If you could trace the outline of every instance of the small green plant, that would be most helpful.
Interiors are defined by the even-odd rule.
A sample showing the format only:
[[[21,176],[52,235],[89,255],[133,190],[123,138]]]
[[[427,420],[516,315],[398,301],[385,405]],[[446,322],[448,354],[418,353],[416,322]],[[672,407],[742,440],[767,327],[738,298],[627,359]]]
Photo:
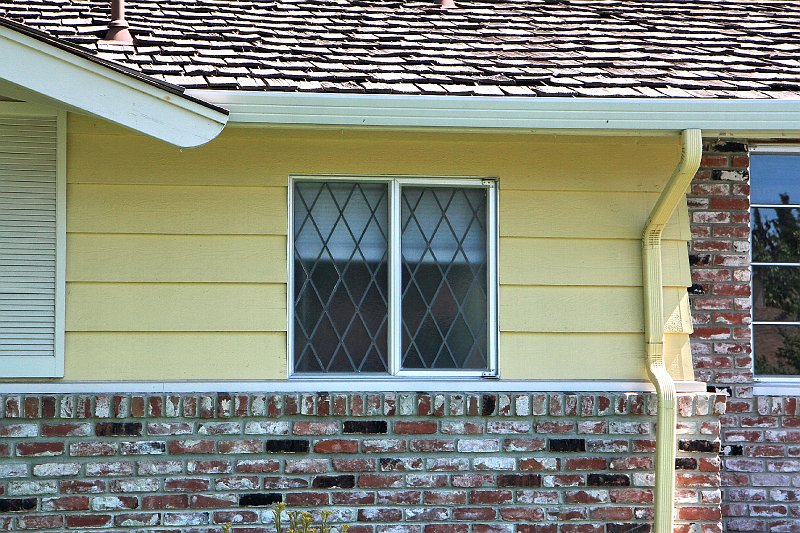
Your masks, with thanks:
[[[332,512],[328,510],[324,510],[320,512],[321,518],[318,524],[314,524],[313,515],[309,512],[291,511],[285,512],[288,519],[288,528],[285,533],[331,533],[333,530],[330,524],[330,519]],[[276,504],[272,509],[275,529],[276,533],[284,533],[284,512],[287,507],[285,503],[281,502]],[[341,527],[341,533],[346,533],[349,528],[348,524]]]

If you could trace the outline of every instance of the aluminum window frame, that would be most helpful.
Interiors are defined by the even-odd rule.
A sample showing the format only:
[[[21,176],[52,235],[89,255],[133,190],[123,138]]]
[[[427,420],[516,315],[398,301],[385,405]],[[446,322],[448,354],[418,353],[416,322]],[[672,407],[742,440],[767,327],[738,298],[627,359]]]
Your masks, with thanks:
[[[357,378],[361,380],[388,379],[412,379],[417,380],[451,378],[498,378],[499,336],[498,332],[499,290],[499,218],[498,179],[490,177],[382,175],[313,175],[293,174],[289,176],[288,191],[287,274],[287,374],[289,379],[319,379],[332,380]],[[387,200],[389,209],[388,278],[388,372],[372,373],[337,372],[295,372],[294,335],[295,304],[294,285],[294,193],[295,182],[336,182],[384,183],[387,187]],[[487,369],[453,370],[420,369],[406,370],[401,368],[402,289],[401,254],[401,213],[400,190],[402,186],[448,187],[481,188],[487,191],[486,237],[487,259]]]
[[[758,387],[754,392],[759,395],[770,394],[784,394],[787,388],[792,389],[792,393],[796,393],[800,383],[800,374],[756,374],[755,326],[764,325],[771,326],[800,326],[800,322],[796,321],[781,322],[777,321],[755,321],[755,296],[753,284],[754,278],[754,267],[763,266],[780,266],[800,268],[800,262],[761,262],[753,261],[753,209],[762,208],[768,209],[781,208],[800,208],[800,204],[778,204],[750,203],[748,211],[749,217],[748,249],[750,278],[749,282],[751,309],[750,333],[751,367],[754,384]],[[800,145],[794,144],[773,144],[751,145],[748,150],[748,155],[750,163],[748,169],[749,183],[752,188],[752,158],[756,155],[771,155],[800,157]]]

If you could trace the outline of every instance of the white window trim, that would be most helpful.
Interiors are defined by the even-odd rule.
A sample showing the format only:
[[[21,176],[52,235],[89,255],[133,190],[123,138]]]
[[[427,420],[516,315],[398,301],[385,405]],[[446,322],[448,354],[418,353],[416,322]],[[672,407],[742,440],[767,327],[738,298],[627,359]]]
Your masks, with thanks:
[[[755,361],[754,326],[770,322],[762,321],[757,324],[751,315],[750,334],[751,361],[753,376],[753,394],[758,396],[781,395],[796,395],[800,389],[800,376],[784,375],[760,375],[755,372]],[[748,155],[787,155],[800,156],[800,145],[794,144],[767,144],[753,145],[749,146]],[[750,276],[751,304],[753,300],[753,266],[762,266],[775,265],[792,266],[792,264],[752,262],[752,214],[749,223],[750,230],[748,235],[749,253],[750,260],[749,265]],[[750,214],[753,207],[770,207],[766,204],[750,204]]]
[[[310,175],[294,174],[289,176],[288,201],[287,269],[287,333],[288,373],[289,379],[329,380],[338,378],[379,379],[384,375],[389,379],[437,380],[443,378],[498,378],[499,334],[498,330],[499,288],[498,274],[499,264],[499,234],[497,180],[489,177],[480,177],[365,175]],[[391,238],[389,244],[389,374],[329,373],[302,373],[294,371],[294,221],[293,201],[295,181],[336,181],[386,183],[389,189],[389,222]],[[395,200],[399,195],[400,185],[411,185],[474,187],[487,189],[487,256],[488,278],[487,282],[488,366],[487,370],[403,370],[399,368],[400,348],[401,285],[400,266],[400,202]]]
[[[54,356],[13,356],[0,358],[0,378],[64,378],[65,327],[66,249],[66,177],[67,145],[67,111],[21,102],[0,102],[0,115],[47,116],[56,118],[56,214],[55,323]]]

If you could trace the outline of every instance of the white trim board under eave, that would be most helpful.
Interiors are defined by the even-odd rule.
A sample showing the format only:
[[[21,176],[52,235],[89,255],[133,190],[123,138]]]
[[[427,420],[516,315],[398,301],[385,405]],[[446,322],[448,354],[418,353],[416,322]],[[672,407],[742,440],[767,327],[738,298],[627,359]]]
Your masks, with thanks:
[[[662,98],[578,98],[451,96],[287,93],[208,90],[187,90],[187,94],[230,110],[230,124],[256,126],[260,125],[366,127],[397,129],[432,128],[448,128],[460,130],[493,130],[535,133],[583,133],[623,135],[673,135],[682,130],[691,128],[702,129],[704,136],[735,137],[790,138],[800,137],[800,100],[777,100]]]
[[[112,69],[5,27],[0,27],[0,58],[14,58],[0,62],[0,80],[9,83],[16,93],[25,96],[26,101],[31,96],[40,98],[46,103],[63,105],[68,109],[99,117],[181,147],[197,146],[208,142],[219,134],[227,122],[225,113]]]
[[[0,394],[143,393],[213,393],[218,392],[305,393],[328,392],[416,392],[420,391],[441,392],[603,392],[615,393],[638,392],[654,392],[653,386],[649,382],[641,381],[590,380],[572,381],[519,381],[455,379],[449,380],[365,379],[361,380],[347,379],[295,379],[275,381],[220,381],[134,382],[68,382],[16,383],[0,382]],[[706,383],[687,381],[676,382],[677,392],[706,392]]]

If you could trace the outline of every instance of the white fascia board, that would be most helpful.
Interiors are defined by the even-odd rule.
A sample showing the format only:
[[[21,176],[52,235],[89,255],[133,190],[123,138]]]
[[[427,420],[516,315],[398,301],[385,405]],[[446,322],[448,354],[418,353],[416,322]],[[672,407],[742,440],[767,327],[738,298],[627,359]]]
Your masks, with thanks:
[[[113,393],[167,393],[266,392],[277,393],[356,392],[415,392],[420,391],[443,392],[590,392],[622,393],[653,392],[653,387],[649,382],[628,380],[524,381],[452,379],[448,380],[426,379],[412,380],[400,379],[384,380],[360,379],[295,379],[276,381],[233,381],[121,382],[108,381],[100,382],[0,382],[0,394],[26,394]],[[678,393],[706,392],[706,383],[688,381],[675,383]]]
[[[659,133],[673,135],[685,129],[701,129],[706,136],[735,137],[800,137],[800,100],[695,99],[498,97],[464,96],[426,96],[282,93],[202,90],[190,90],[186,93],[230,110],[230,123],[245,125],[367,126],[397,129],[422,128],[454,128],[464,130],[511,130],[535,132],[549,131],[627,134]]]
[[[62,105],[68,109],[96,116],[180,147],[192,147],[206,143],[218,135],[227,122],[227,115],[223,112],[112,69],[5,27],[0,27],[0,79]]]

